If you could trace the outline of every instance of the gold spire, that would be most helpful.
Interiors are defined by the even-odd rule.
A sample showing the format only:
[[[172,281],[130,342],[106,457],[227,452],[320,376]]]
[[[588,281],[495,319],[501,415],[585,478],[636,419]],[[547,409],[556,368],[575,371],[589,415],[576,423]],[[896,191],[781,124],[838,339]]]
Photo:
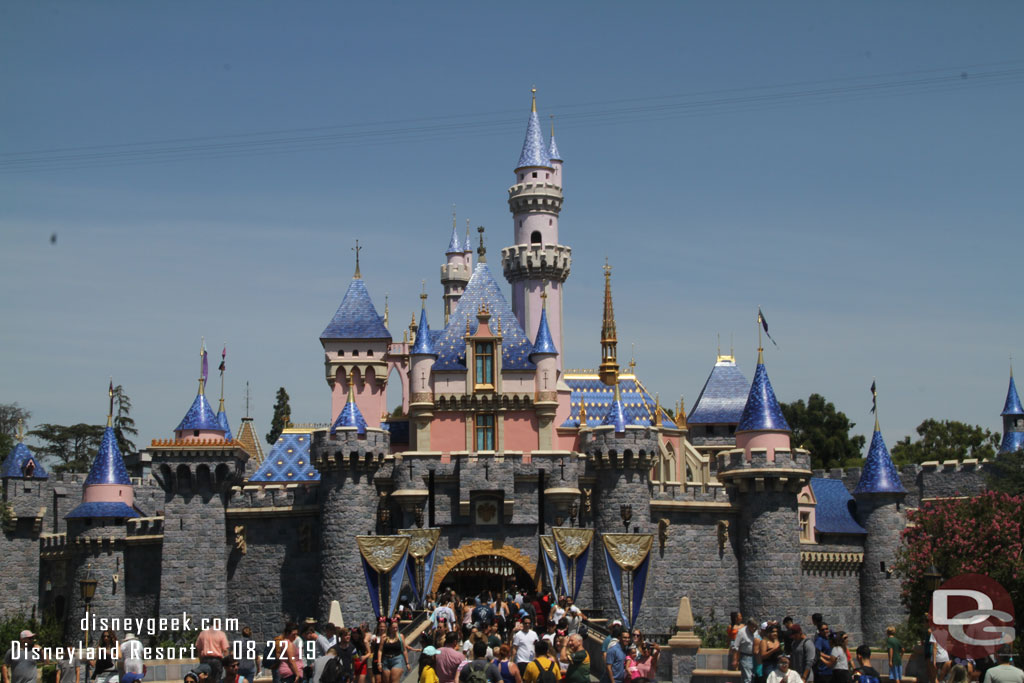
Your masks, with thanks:
[[[535,86],[531,87],[532,99],[532,104],[531,109],[532,113],[537,113],[536,102],[536,94],[537,90]]]
[[[25,424],[23,418],[19,418],[17,425],[17,430],[16,435],[19,443],[23,442],[25,431]]]
[[[385,303],[383,319],[383,323],[386,329],[389,327],[389,309],[388,294],[386,291],[385,296]]]
[[[681,395],[679,404],[679,408],[677,412],[677,418],[675,421],[678,427],[686,427],[686,423],[685,400]]]
[[[548,296],[546,290],[546,284],[542,289],[541,297],[542,301],[542,310],[546,310],[547,300]],[[1012,367],[1011,369],[1011,376],[1012,374]]]
[[[582,428],[587,427],[587,419],[585,405],[585,395],[581,393],[579,413],[579,426]]]
[[[604,267],[605,279],[604,310],[601,337],[602,358],[599,370],[600,379],[607,385],[617,385],[619,368],[617,361],[617,340],[611,289],[610,279],[612,267],[608,263],[607,257]]]
[[[660,394],[656,394],[656,399],[654,421],[654,426],[662,426],[662,410],[660,402]]]
[[[425,278],[421,282],[421,292],[420,296],[421,300],[421,308],[425,310],[426,301],[428,296],[425,290]]]
[[[554,116],[553,114],[548,116],[550,116],[550,135],[552,139],[554,136],[554,126],[553,119],[554,121]]]
[[[354,368],[350,369],[348,379],[348,402],[354,402]]]
[[[761,333],[762,333],[762,316],[759,305],[757,319],[758,341],[758,359],[757,364],[759,365],[763,364],[763,349]]]
[[[357,238],[356,242],[356,246],[351,249],[355,252],[356,259],[355,266],[354,279],[361,279],[359,256],[362,247],[359,246],[359,242]]]
[[[109,406],[108,412],[107,427],[111,427],[113,424],[113,412],[114,394],[114,390],[112,382],[112,376],[111,376],[108,390]]]
[[[636,365],[635,356],[635,343],[631,343],[631,359],[629,363],[630,374],[636,375],[635,370]]]
[[[206,379],[205,374],[203,371],[203,363],[205,359],[205,337],[201,337],[200,363],[201,367],[199,382],[199,394],[204,394],[205,390],[205,383]]]

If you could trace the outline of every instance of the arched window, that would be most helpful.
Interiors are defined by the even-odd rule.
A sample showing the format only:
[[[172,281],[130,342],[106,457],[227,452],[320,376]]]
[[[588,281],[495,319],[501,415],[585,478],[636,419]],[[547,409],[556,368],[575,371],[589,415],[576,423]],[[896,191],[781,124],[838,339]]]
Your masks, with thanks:
[[[533,231],[531,234],[531,244],[541,244],[542,240],[541,233],[538,231]]]

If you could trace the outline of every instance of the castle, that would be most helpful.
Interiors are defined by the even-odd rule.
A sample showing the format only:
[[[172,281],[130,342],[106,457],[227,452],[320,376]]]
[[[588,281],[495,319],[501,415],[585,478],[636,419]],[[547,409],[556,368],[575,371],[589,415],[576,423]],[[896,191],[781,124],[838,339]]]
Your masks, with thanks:
[[[630,367],[619,367],[610,266],[604,269],[604,310],[597,370],[573,370],[563,367],[563,285],[571,274],[572,250],[560,242],[559,218],[563,202],[563,161],[553,134],[545,141],[534,103],[508,198],[514,241],[489,263],[481,227],[477,249],[453,227],[441,268],[442,315],[428,315],[427,304],[398,339],[376,307],[358,266],[339,307],[320,336],[331,399],[331,423],[289,426],[265,456],[249,417],[232,433],[222,401],[216,414],[205,396],[205,381],[170,439],[158,439],[138,454],[120,454],[110,421],[88,475],[50,475],[22,442],[5,458],[2,471],[5,511],[0,561],[5,583],[0,610],[52,610],[74,630],[85,608],[78,584],[87,577],[98,580],[91,608],[99,616],[144,618],[180,614],[237,618],[263,640],[277,632],[285,616],[326,618],[331,600],[339,600],[347,624],[370,618],[370,608],[355,537],[423,526],[441,529],[433,587],[488,577],[525,584],[541,580],[539,537],[558,525],[654,534],[653,555],[639,626],[651,634],[669,633],[680,597],[688,596],[696,614],[723,617],[735,608],[758,618],[823,613],[859,641],[879,642],[886,625],[903,621],[898,578],[891,571],[908,510],[931,498],[980,492],[985,484],[983,464],[970,460],[894,468],[877,424],[863,469],[812,472],[808,452],[794,447],[761,355],[749,382],[731,355],[720,355],[688,417],[680,404],[670,415]],[[603,557],[593,552],[580,592],[580,606],[611,616],[616,610]],[[1024,446],[1024,413],[1012,377],[1004,410],[1004,451]],[[395,376],[401,384],[402,410],[387,414],[386,385]],[[491,266],[498,262],[512,292],[507,300]]]

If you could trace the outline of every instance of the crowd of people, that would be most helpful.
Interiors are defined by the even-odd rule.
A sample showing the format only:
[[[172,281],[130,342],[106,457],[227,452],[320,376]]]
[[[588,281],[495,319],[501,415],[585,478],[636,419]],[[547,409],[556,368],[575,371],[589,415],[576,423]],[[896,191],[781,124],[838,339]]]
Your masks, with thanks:
[[[831,627],[818,612],[811,616],[812,627],[809,634],[789,615],[780,622],[772,620],[759,623],[753,618],[744,619],[741,612],[733,612],[730,616],[730,668],[739,671],[742,683],[879,683],[883,676],[872,666],[870,646],[862,643],[851,653],[848,633]],[[1024,683],[1024,672],[1013,666],[1009,649],[979,661],[969,658],[951,657],[930,631],[924,646],[927,683]],[[887,678],[890,683],[900,683],[903,678],[904,645],[896,635],[895,627],[889,626],[884,646],[888,667]]]

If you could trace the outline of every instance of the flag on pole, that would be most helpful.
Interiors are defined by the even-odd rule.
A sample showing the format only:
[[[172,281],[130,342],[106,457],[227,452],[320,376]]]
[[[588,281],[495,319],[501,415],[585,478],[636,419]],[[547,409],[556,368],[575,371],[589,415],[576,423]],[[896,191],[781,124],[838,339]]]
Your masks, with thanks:
[[[768,324],[764,315],[759,306],[758,312],[758,316],[762,327],[765,334],[773,344],[777,347],[777,344],[771,336],[770,337],[769,331]]]
[[[876,413],[877,407],[877,396],[876,383],[874,379],[873,381],[870,390],[872,394],[872,407],[870,412],[873,414]]]
[[[226,344],[222,351],[222,360],[219,366],[219,371],[222,376],[225,371],[226,367]]]
[[[204,346],[201,352],[202,360],[201,379],[205,382],[208,377],[208,354]]]

